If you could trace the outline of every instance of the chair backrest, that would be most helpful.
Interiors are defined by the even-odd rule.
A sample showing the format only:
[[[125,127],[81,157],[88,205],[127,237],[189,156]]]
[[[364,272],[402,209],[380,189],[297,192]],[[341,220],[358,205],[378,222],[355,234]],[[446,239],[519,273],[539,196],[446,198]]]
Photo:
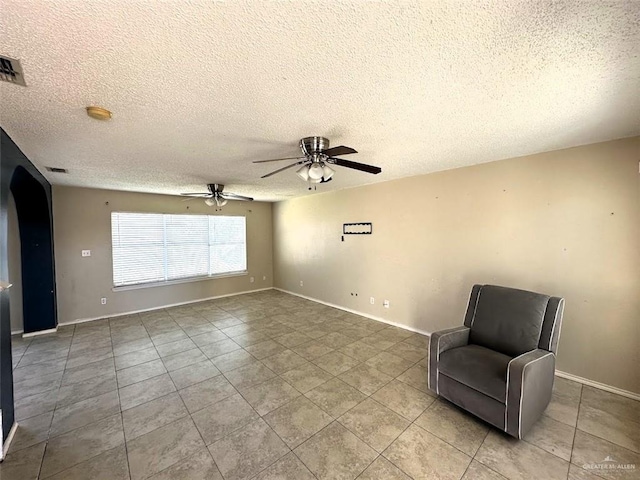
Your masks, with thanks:
[[[491,285],[474,285],[465,318],[465,325],[470,328],[469,343],[480,345],[513,357],[538,348],[556,353],[564,304],[564,300],[560,298],[523,290]]]

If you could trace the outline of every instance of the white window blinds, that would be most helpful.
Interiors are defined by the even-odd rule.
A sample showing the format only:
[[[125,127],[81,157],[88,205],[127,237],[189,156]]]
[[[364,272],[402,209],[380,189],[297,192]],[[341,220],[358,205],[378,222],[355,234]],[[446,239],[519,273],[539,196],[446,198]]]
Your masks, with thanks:
[[[225,216],[149,214],[145,213],[112,212],[113,277],[114,286],[121,286],[240,272],[247,270],[246,248],[246,217]]]

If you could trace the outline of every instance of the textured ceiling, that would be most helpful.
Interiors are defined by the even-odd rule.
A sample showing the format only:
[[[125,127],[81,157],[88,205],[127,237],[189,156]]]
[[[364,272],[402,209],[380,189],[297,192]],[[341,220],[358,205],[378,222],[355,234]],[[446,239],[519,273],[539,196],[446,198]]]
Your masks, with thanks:
[[[69,168],[69,175],[44,173],[53,184],[164,193],[203,190],[205,183],[225,183],[229,191],[271,201],[309,193],[293,169],[263,180],[260,176],[287,163],[252,165],[251,160],[297,155],[299,138],[319,134],[360,151],[347,159],[381,166],[384,172],[377,176],[336,167],[335,181],[317,187],[324,191],[640,134],[640,2],[635,0],[376,2],[353,1],[283,2],[146,1],[0,0],[0,53],[22,60],[28,88],[0,82],[0,124],[36,165]],[[113,120],[103,123],[87,118],[83,107],[95,104],[113,110]]]

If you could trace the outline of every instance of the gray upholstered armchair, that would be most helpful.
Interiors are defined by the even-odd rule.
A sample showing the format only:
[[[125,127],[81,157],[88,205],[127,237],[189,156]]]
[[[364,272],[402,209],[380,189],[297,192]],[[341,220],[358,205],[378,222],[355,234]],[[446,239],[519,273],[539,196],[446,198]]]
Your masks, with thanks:
[[[489,285],[475,285],[472,290],[463,326],[433,333],[430,339],[429,388],[460,407],[517,438],[522,438],[539,418],[550,401],[554,379],[555,359],[560,332],[564,305],[564,299],[522,290]]]

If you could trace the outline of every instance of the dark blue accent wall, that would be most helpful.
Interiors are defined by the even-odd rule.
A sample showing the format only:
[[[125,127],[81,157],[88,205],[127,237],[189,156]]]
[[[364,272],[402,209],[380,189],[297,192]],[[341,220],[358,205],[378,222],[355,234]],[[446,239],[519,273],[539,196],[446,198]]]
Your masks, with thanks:
[[[57,324],[53,238],[51,186],[1,127],[0,130],[1,139],[0,148],[0,279],[4,281],[12,280],[8,278],[7,223],[7,214],[9,195],[13,194],[16,205],[20,234],[22,265],[23,313],[25,333],[55,328]],[[9,293],[4,291],[0,296],[0,404],[3,416],[2,441],[4,442],[14,421],[14,416]]]

